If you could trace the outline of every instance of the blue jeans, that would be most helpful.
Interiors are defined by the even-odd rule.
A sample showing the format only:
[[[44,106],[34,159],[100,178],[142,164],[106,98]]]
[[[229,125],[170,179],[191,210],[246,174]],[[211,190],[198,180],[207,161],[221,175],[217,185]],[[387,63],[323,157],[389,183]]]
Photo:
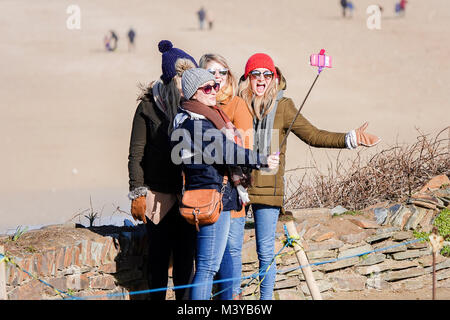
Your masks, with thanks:
[[[231,219],[231,224],[227,243],[220,268],[217,274],[219,280],[228,279],[233,279],[232,281],[220,282],[218,291],[222,293],[218,296],[222,300],[231,300],[239,295],[241,286],[242,262],[241,258],[244,234],[245,221],[245,217]]]
[[[276,274],[276,263],[274,259],[275,241],[275,236],[276,226],[280,210],[280,207],[269,206],[260,204],[252,204],[253,215],[255,223],[256,247],[259,263],[260,280],[263,280],[260,286],[260,300],[272,300],[272,297]]]
[[[227,242],[231,220],[230,211],[222,211],[219,218],[214,224],[200,226],[200,230],[197,235],[196,269],[196,271],[193,282],[193,286],[191,290],[191,300],[210,300],[212,291],[212,284],[214,277],[219,269]]]

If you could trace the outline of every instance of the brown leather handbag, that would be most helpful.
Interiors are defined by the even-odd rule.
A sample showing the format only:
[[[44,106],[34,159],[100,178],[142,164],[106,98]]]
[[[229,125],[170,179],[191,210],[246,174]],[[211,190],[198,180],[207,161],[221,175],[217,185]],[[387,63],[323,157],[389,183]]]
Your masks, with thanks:
[[[215,189],[201,189],[184,191],[180,206],[180,213],[189,223],[196,226],[197,231],[199,231],[199,225],[213,224],[217,221],[223,208],[222,199],[225,188],[229,178],[225,175],[223,179],[223,184],[220,192]]]

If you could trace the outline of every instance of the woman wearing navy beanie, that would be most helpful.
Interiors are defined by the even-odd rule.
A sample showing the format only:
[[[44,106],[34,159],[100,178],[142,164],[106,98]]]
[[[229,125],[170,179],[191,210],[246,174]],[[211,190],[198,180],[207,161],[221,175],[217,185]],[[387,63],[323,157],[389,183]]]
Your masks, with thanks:
[[[167,287],[170,256],[173,255],[173,279],[174,285],[185,285],[189,283],[193,276],[196,231],[194,227],[186,222],[179,213],[178,197],[182,190],[182,182],[181,169],[172,163],[169,137],[172,130],[172,124],[182,97],[181,86],[181,76],[185,70],[197,67],[195,59],[181,49],[175,48],[169,40],[161,40],[157,46],[162,55],[162,72],[160,80],[154,81],[147,87],[143,88],[133,120],[129,150],[128,164],[129,178],[129,197],[131,201],[131,213],[134,219],[146,223],[148,239],[148,283],[150,289]],[[175,296],[177,300],[189,298],[189,289],[180,289],[175,291]],[[164,300],[166,296],[166,290],[150,293],[150,300]]]

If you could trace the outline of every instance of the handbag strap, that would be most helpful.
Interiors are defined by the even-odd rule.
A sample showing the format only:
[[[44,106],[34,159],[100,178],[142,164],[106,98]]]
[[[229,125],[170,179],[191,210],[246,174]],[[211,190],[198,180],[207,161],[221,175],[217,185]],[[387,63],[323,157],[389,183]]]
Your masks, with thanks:
[[[228,182],[228,176],[225,174],[223,177],[221,192],[221,194],[223,194],[225,190],[226,186]]]
[[[225,190],[225,188],[228,182],[228,176],[225,174],[223,177],[221,192],[223,194]],[[183,183],[183,190],[184,192],[185,184],[185,175],[184,171],[182,171]]]

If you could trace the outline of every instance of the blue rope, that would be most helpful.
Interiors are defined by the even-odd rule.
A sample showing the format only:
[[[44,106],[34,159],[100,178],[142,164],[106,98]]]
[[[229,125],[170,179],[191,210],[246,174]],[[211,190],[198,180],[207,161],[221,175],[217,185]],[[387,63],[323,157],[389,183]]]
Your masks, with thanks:
[[[168,287],[138,291],[126,293],[109,294],[100,296],[96,296],[84,297],[81,299],[95,299],[105,297],[110,297],[128,295],[142,294],[163,291],[169,289],[173,290],[182,289],[203,285],[211,283],[213,284],[236,280],[239,279],[243,280],[258,276],[264,275],[268,273],[268,271],[264,272],[255,273],[249,276],[224,279],[204,282],[196,284],[192,284],[177,286]],[[386,250],[400,246],[409,244],[424,240],[424,238],[421,238],[398,244],[386,247],[349,256],[334,259],[321,262],[312,263],[304,266],[300,266],[289,269],[280,270],[276,273],[284,273],[289,272],[309,266],[320,265],[359,256]],[[287,246],[285,246],[281,249],[283,249]]]
[[[294,243],[297,239],[289,235],[289,233],[287,229],[286,225],[284,225],[284,228],[286,240],[285,241],[287,246],[292,247],[293,247]]]
[[[20,267],[13,259],[3,254],[0,254],[0,264],[4,259],[6,263],[10,263],[21,271],[25,273],[32,278],[37,280],[54,290],[54,291],[64,299],[63,294],[73,299],[80,299],[82,298],[75,297],[63,291],[57,289],[52,285],[34,275]]]
[[[268,270],[264,273],[268,273],[273,264],[273,263],[277,256],[279,256],[282,250],[287,247],[287,246],[292,247],[294,242],[296,242],[296,239],[290,236],[287,229],[286,225],[284,225],[285,236],[286,238],[284,246],[279,250],[277,254],[275,254],[270,263]],[[252,279],[242,288],[241,289],[238,294],[233,295],[233,298],[237,296],[244,291],[246,287],[247,287],[251,284],[253,280],[257,279],[259,273],[255,273],[251,275]],[[233,286],[230,286],[212,295],[212,297],[214,297],[224,292],[232,287]],[[228,280],[231,281],[236,280],[238,279],[234,279],[232,280]],[[260,268],[264,270],[264,267]],[[238,278],[241,279],[243,278]],[[261,282],[263,281],[262,279]]]

